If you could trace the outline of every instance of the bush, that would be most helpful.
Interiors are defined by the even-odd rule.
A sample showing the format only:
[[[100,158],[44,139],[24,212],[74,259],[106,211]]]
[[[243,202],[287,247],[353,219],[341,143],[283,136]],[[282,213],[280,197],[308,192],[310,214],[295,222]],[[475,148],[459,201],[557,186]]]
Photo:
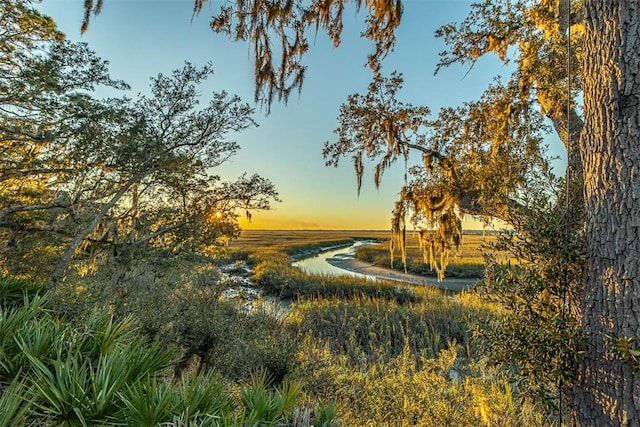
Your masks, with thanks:
[[[579,322],[583,296],[584,258],[584,231],[579,215],[567,215],[563,183],[550,177],[541,177],[542,182],[523,194],[522,204],[507,212],[513,228],[500,233],[493,247],[508,254],[515,262],[504,263],[494,259],[488,259],[487,272],[481,286],[477,290],[480,296],[500,308],[503,315],[478,324],[477,335],[485,344],[486,354],[495,362],[511,367],[511,374],[520,386],[520,393],[537,401],[556,419],[569,416],[558,412],[563,405],[559,398],[567,396],[564,389],[577,380],[576,363],[584,345],[584,337]]]
[[[297,350],[297,343],[293,336],[281,325],[282,320],[272,311],[258,301],[254,301],[250,306],[245,306],[236,301],[228,301],[223,299],[218,288],[214,286],[196,287],[189,284],[172,290],[166,289],[132,304],[141,307],[139,313],[143,330],[150,336],[172,345],[180,352],[180,361],[175,370],[179,376],[184,369],[192,367],[198,372],[213,370],[229,380],[248,379],[254,371],[261,370],[267,372],[275,383],[281,382],[287,374],[294,362],[294,356]]]
[[[273,425],[294,420],[300,409],[297,386],[267,387],[265,380],[241,387],[238,395],[228,391],[220,377],[210,374],[196,376],[193,371],[176,381],[171,381],[170,369],[176,356],[166,346],[150,342],[139,335],[133,316],[117,320],[103,312],[96,312],[79,325],[74,326],[54,316],[52,311],[47,309],[46,297],[25,298],[23,306],[9,308],[0,307],[0,371],[0,427],[19,425],[61,425],[78,426],[97,425],[150,426],[164,425],[183,426],[218,426]],[[308,426],[317,421],[328,427],[332,422],[330,408],[314,407],[314,417],[308,418]]]

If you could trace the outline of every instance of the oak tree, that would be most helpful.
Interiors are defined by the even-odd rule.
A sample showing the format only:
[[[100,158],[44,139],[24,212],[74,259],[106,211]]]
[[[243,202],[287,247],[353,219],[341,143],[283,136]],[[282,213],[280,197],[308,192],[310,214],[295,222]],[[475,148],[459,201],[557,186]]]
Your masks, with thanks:
[[[545,128],[541,115],[527,103],[513,97],[514,87],[495,83],[487,89],[480,100],[454,108],[442,108],[437,117],[431,118],[428,107],[416,107],[397,100],[396,93],[402,86],[402,77],[394,72],[391,77],[375,76],[366,95],[351,95],[341,109],[336,143],[325,143],[324,155],[328,165],[337,165],[342,157],[349,157],[354,163],[359,187],[364,169],[364,159],[375,162],[374,184],[379,185],[382,174],[394,162],[409,159],[411,152],[419,153],[421,161],[407,170],[412,179],[406,182],[393,212],[392,229],[395,238],[390,249],[400,248],[405,264],[404,237],[408,221],[418,231],[425,259],[442,280],[449,255],[457,249],[462,237],[461,217],[465,214],[506,219],[509,206],[517,204],[522,186],[530,176],[548,170],[548,165],[540,149]]]
[[[226,136],[230,133],[241,131],[254,124],[251,118],[252,109],[238,98],[223,92],[213,94],[207,106],[201,107],[198,86],[214,72],[209,64],[200,69],[188,63],[182,69],[176,70],[169,76],[159,75],[151,80],[151,96],[141,96],[129,106],[120,100],[125,107],[125,117],[120,119],[121,128],[108,146],[107,168],[91,172],[98,175],[95,184],[101,188],[101,201],[87,210],[85,221],[79,224],[73,239],[62,254],[51,279],[54,283],[61,278],[78,248],[90,238],[103,245],[162,245],[174,251],[178,249],[195,252],[215,243],[220,236],[237,237],[236,213],[238,208],[245,210],[269,208],[268,199],[277,199],[277,193],[269,181],[256,176],[250,178],[242,177],[236,183],[220,183],[218,177],[212,175],[211,170],[228,160],[240,147]],[[229,191],[231,187],[239,192]]]
[[[344,12],[348,4],[354,4],[358,12],[364,5],[366,10],[366,28],[361,35],[373,42],[374,48],[366,61],[373,70],[378,70],[382,59],[392,50],[395,43],[394,31],[400,23],[402,12],[401,0],[313,0],[309,1],[293,0],[278,1],[266,0],[233,0],[221,3],[219,11],[212,16],[210,26],[214,32],[225,34],[233,40],[248,43],[254,55],[255,101],[263,105],[268,113],[274,100],[287,102],[292,92],[301,90],[304,81],[306,68],[304,58],[310,47],[310,33],[315,34],[323,30],[336,47],[340,46]],[[81,30],[87,31],[92,15],[98,15],[104,6],[104,0],[88,0],[84,3],[85,15]],[[194,0],[194,13],[200,13],[207,0]]]
[[[239,147],[229,136],[256,124],[251,117],[253,109],[238,98],[225,92],[211,93],[203,106],[199,86],[214,73],[210,64],[200,68],[188,63],[168,76],[161,74],[151,80],[151,95],[140,95],[134,100],[124,97],[99,99],[92,94],[99,84],[116,90],[128,88],[125,83],[110,78],[107,65],[84,45],[62,42],[53,24],[25,3],[18,7],[9,2],[3,5],[2,18],[14,32],[0,40],[3,51],[9,52],[0,76],[0,147],[3,154],[0,164],[0,239],[2,243],[3,273],[47,275],[53,286],[60,281],[74,261],[86,271],[116,259],[121,263],[150,254],[167,257],[188,253],[204,253],[238,235],[238,214],[268,208],[271,201],[278,200],[277,192],[271,182],[257,175],[243,175],[235,181],[223,181],[212,172],[238,151]]]
[[[638,400],[634,398],[640,389],[637,373],[637,342],[640,337],[635,314],[640,302],[638,298],[638,228],[634,225],[640,206],[637,201],[639,180],[633,169],[638,155],[637,125],[639,92],[637,83],[638,63],[634,58],[638,42],[638,6],[633,2],[587,0],[581,1],[558,0],[535,2],[485,2],[474,7],[469,18],[461,26],[445,26],[441,33],[450,43],[451,50],[443,55],[443,65],[450,61],[472,61],[480,54],[493,51],[508,60],[508,49],[516,50],[517,76],[523,89],[535,93],[542,111],[551,121],[568,152],[568,219],[566,228],[571,232],[584,230],[585,267],[579,317],[585,341],[579,349],[580,355],[575,366],[575,380],[566,387],[574,423],[581,425],[640,425]],[[583,99],[583,117],[577,107],[580,93]]]

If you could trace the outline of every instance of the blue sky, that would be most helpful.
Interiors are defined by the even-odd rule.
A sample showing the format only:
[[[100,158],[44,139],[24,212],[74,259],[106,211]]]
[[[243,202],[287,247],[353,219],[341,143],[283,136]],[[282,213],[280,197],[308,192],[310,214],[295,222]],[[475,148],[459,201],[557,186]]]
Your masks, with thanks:
[[[386,173],[379,189],[374,188],[371,170],[366,171],[361,192],[358,197],[353,166],[346,158],[338,168],[325,167],[322,152],[324,141],[333,141],[340,106],[349,94],[366,92],[372,74],[364,65],[372,45],[359,37],[365,16],[362,10],[357,16],[354,11],[346,13],[342,45],[335,50],[327,37],[319,33],[306,59],[308,69],[301,96],[291,96],[288,105],[274,104],[268,117],[258,109],[254,118],[261,126],[233,136],[242,148],[238,155],[213,172],[231,180],[243,172],[258,173],[274,182],[284,202],[274,204],[272,211],[255,213],[250,224],[243,220],[241,224],[244,228],[303,229],[389,229],[391,211],[403,182],[404,164],[398,164]],[[207,83],[206,90],[224,90],[239,95],[248,102],[253,102],[254,85],[252,56],[246,44],[232,42],[223,36],[213,34],[208,25],[213,11],[223,0],[206,3],[200,15],[192,17],[192,0],[106,0],[101,14],[93,18],[89,30],[81,37],[79,31],[83,14],[82,0],[44,0],[39,8],[54,19],[70,40],[87,42],[92,49],[109,62],[112,76],[127,81],[132,87],[132,94],[147,91],[150,76],[171,71],[188,61],[201,65],[211,60],[217,74]],[[397,36],[396,50],[384,61],[385,74],[397,69],[404,74],[405,84],[400,96],[404,101],[427,106],[435,113],[442,106],[455,106],[478,98],[495,75],[509,75],[510,71],[494,58],[484,58],[467,74],[467,69],[455,66],[434,74],[439,52],[444,49],[442,41],[433,37],[434,30],[443,24],[464,19],[472,2],[464,0],[404,0],[405,10]]]

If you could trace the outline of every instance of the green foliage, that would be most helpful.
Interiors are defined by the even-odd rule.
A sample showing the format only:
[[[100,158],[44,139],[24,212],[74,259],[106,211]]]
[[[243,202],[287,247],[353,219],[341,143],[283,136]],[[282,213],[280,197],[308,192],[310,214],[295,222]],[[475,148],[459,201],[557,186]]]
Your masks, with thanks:
[[[539,184],[536,191],[530,190],[520,209],[514,209],[511,214],[515,229],[502,233],[493,247],[510,253],[515,261],[514,265],[501,263],[489,259],[487,272],[484,283],[479,292],[485,299],[500,307],[502,315],[489,320],[478,327],[476,332],[486,343],[486,351],[490,358],[496,362],[514,364],[522,393],[543,402],[551,414],[557,409],[561,392],[572,385],[576,377],[576,363],[580,359],[583,340],[579,319],[584,261],[582,243],[582,231],[575,226],[581,222],[575,218],[569,223],[567,212],[562,207],[562,182],[551,182],[551,186]]]
[[[0,386],[0,408],[3,408],[0,412],[0,427],[11,427],[26,424],[27,418],[26,414],[28,407],[28,403],[24,398],[27,392],[26,391],[24,382],[20,378],[16,378],[6,387]]]
[[[230,418],[233,413],[233,402],[225,391],[219,379],[210,375],[200,375],[189,380],[182,378],[177,384],[153,377],[130,385],[120,396],[125,406],[124,415],[128,426],[147,426],[151,427],[179,422],[189,425],[210,426],[219,425],[218,420],[225,418]]]
[[[170,300],[175,309],[173,317],[172,332],[175,341],[184,351],[183,360],[187,360],[193,355],[197,356],[202,367],[214,368],[226,377],[235,379],[246,378],[256,370],[264,370],[276,384],[281,382],[290,369],[294,361],[295,340],[280,326],[281,320],[272,313],[257,307],[249,311],[241,311],[234,302],[221,301],[206,290],[182,289],[175,291]]]
[[[0,276],[0,307],[5,308],[11,308],[25,304],[25,300],[31,300],[45,291],[46,283]]]
[[[57,340],[64,335],[64,330],[60,325],[49,318],[45,310],[46,299],[42,297],[36,297],[32,299],[25,299],[21,307],[0,308],[0,384],[8,384],[18,378],[21,373],[29,371],[31,364],[29,357],[48,358],[52,357],[58,344]]]
[[[239,235],[238,213],[269,208],[270,202],[279,200],[273,184],[260,176],[243,174],[234,181],[224,182],[210,171],[225,162],[239,150],[238,144],[228,139],[228,133],[242,131],[255,124],[251,117],[253,109],[238,98],[224,92],[212,93],[208,104],[201,104],[199,87],[214,73],[210,63],[200,68],[188,63],[168,75],[159,75],[151,79],[149,95],[138,95],[134,101],[128,98],[97,99],[94,91],[100,86],[126,90],[127,84],[110,78],[107,62],[99,58],[86,45],[60,41],[53,21],[40,15],[29,2],[4,2],[0,18],[9,30],[0,35],[0,50],[11,55],[7,60],[0,61],[0,151],[4,154],[0,162],[0,252],[3,263],[1,273],[48,280],[54,286],[60,283],[72,264],[84,275],[108,264],[121,266],[124,274],[135,260],[197,253],[211,255],[220,246]]]
[[[635,345],[636,341],[635,337],[624,336],[620,337],[616,337],[612,335],[607,335],[607,338],[613,341],[613,348],[615,352],[617,352],[622,359],[630,363],[633,367],[635,372],[640,372],[640,349]]]
[[[276,426],[281,425],[284,415],[292,410],[300,392],[299,386],[294,383],[288,383],[283,385],[281,389],[272,390],[268,389],[268,380],[266,375],[259,375],[254,377],[250,387],[241,391],[241,400],[244,408],[243,417],[243,422],[247,425],[255,425]]]
[[[158,373],[169,367],[174,355],[158,345],[150,345],[136,335],[130,320],[116,322],[106,315],[94,315],[82,329],[73,329],[70,325],[62,323],[47,311],[45,298],[37,297],[31,300],[25,299],[24,306],[0,311],[2,349],[0,361],[0,388],[12,383],[7,390],[7,398],[17,391],[17,381],[24,385],[24,392],[20,394],[28,404],[25,415],[53,423],[73,425],[91,425],[102,423],[119,412],[117,393],[125,385]]]
[[[213,272],[205,270],[189,280],[189,275],[168,276],[169,282],[157,281],[154,286],[138,284],[126,297],[126,304],[121,304],[119,310],[120,314],[135,313],[138,317],[144,333],[176,348],[180,355],[176,373],[181,374],[184,369],[194,368],[198,373],[213,369],[225,378],[235,380],[249,377],[253,371],[260,369],[268,373],[275,383],[279,383],[291,369],[296,342],[283,327],[277,314],[259,301],[243,306],[234,301],[226,301],[222,295],[222,288]],[[173,285],[174,281],[185,281],[184,285]]]
[[[0,309],[0,401],[0,426],[27,425],[61,425],[74,426],[107,425],[148,426],[163,425],[239,426],[252,425],[277,425],[284,420],[293,420],[299,404],[299,387],[288,383],[279,388],[267,387],[267,372],[262,379],[240,389],[237,397],[225,388],[223,379],[209,373],[196,375],[194,371],[171,382],[170,369],[175,359],[174,353],[165,345],[150,343],[139,334],[132,316],[117,320],[104,313],[95,313],[73,325],[62,321],[47,309],[47,298],[37,296],[32,299],[24,298],[24,305]],[[329,426],[333,419],[329,408],[318,408],[311,422],[316,419]]]

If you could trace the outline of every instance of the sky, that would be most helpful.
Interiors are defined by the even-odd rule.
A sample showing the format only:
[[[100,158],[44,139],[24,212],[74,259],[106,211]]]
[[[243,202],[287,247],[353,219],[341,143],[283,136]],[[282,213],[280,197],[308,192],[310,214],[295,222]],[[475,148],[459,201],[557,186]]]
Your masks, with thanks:
[[[308,69],[300,96],[292,95],[287,105],[274,103],[268,116],[257,107],[254,118],[260,126],[231,136],[240,144],[241,152],[212,172],[230,181],[245,172],[258,174],[271,180],[279,191],[282,202],[273,204],[272,210],[255,212],[250,222],[241,218],[241,226],[246,229],[305,229],[384,230],[390,227],[391,210],[403,184],[404,163],[400,162],[385,172],[379,189],[374,186],[372,168],[366,169],[360,195],[351,159],[343,159],[338,168],[326,167],[322,152],[325,141],[334,141],[340,107],[352,93],[366,93],[372,74],[365,64],[372,47],[368,41],[359,37],[365,18],[364,9],[358,14],[352,9],[345,12],[342,45],[336,49],[324,34],[318,33],[305,60]],[[200,15],[192,16],[193,4],[192,0],[105,0],[101,14],[92,18],[89,30],[80,36],[84,0],[43,0],[38,9],[53,18],[69,40],[86,42],[100,57],[109,61],[112,77],[126,81],[132,88],[130,96],[148,91],[149,77],[179,68],[187,61],[200,65],[212,62],[216,74],[203,87],[203,92],[225,90],[252,104],[254,94],[253,56],[247,45],[216,34],[209,27],[210,18],[221,0],[206,3]],[[399,96],[402,101],[427,106],[435,113],[442,107],[453,106],[477,99],[496,75],[508,76],[511,72],[494,57],[483,58],[471,69],[453,66],[434,74],[439,52],[445,49],[443,42],[433,36],[435,29],[447,23],[460,21],[466,17],[472,1],[462,0],[404,0],[404,11],[395,49],[383,62],[383,73],[399,70],[404,76],[404,87]],[[466,228],[481,228],[479,222],[467,221]]]

